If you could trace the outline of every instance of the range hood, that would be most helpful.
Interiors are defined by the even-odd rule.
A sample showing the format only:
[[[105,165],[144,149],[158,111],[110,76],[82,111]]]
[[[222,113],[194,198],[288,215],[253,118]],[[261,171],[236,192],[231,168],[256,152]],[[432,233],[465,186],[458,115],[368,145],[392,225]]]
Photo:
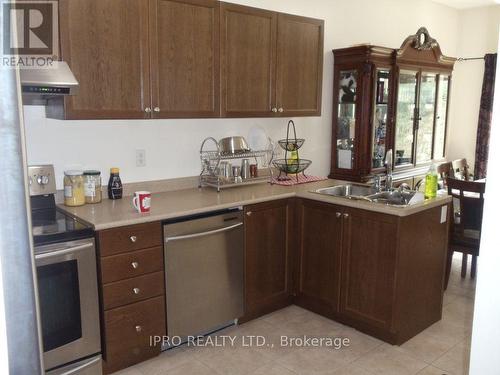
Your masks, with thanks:
[[[65,61],[54,61],[50,68],[28,69],[21,69],[20,72],[23,100],[23,104],[46,104],[46,100],[54,97],[66,95],[75,95],[78,91],[78,82]]]

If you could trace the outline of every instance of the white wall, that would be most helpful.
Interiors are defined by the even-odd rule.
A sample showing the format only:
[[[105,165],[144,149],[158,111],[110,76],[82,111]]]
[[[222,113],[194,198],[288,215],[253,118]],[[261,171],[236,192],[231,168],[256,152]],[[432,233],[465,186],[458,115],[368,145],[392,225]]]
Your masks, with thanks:
[[[488,172],[488,182],[486,189],[480,251],[481,255],[478,259],[478,270],[474,311],[470,367],[470,375],[500,375],[500,357],[498,353],[498,345],[500,338],[500,294],[497,290],[497,286],[500,285],[500,253],[498,249],[498,213],[500,209],[500,201],[495,197],[500,181],[500,170],[498,166],[500,159],[500,96],[496,96],[494,103],[493,122],[491,133]],[[497,65],[496,84],[496,90],[500,93],[500,65]]]
[[[256,128],[262,128],[275,140],[286,136],[286,119],[243,119],[116,121],[61,121],[45,118],[43,107],[25,107],[28,158],[29,164],[54,163],[58,177],[58,186],[61,187],[63,170],[76,167],[101,169],[105,180],[109,166],[121,166],[123,181],[130,182],[196,175],[200,172],[198,152],[201,140],[208,136],[219,138],[226,135],[247,135]],[[325,48],[323,84],[323,109],[321,117],[297,118],[298,136],[307,138],[301,156],[314,160],[310,172],[317,175],[327,175],[329,171],[331,133],[333,61],[331,50],[360,43],[370,43],[389,47],[398,48],[407,36],[416,32],[419,27],[425,25],[433,37],[438,39],[444,54],[455,56],[459,42],[459,11],[427,0],[272,0],[240,0],[234,2],[278,11],[325,19]],[[135,149],[146,149],[147,167],[138,168],[135,164]]]
[[[470,166],[474,168],[476,137],[481,92],[484,70],[484,60],[456,62],[453,75],[451,105],[447,143],[447,155],[449,160],[466,157]],[[492,6],[460,11],[460,26],[458,52],[460,57],[481,57],[488,53],[497,53],[498,39],[498,30],[500,22],[500,6]]]

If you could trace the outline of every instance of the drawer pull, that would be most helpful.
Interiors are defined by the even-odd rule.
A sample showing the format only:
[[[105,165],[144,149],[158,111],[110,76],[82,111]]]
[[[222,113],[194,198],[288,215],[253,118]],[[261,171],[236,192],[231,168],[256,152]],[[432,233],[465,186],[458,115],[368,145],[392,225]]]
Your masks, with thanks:
[[[134,260],[131,264],[132,268],[137,269],[139,267],[139,263],[135,261]]]
[[[142,326],[138,325],[136,325],[135,328],[136,332],[140,333],[142,330]]]
[[[140,293],[140,289],[136,287],[137,288],[133,288],[133,293],[137,295]]]
[[[335,212],[337,213],[335,214],[337,218],[339,218],[343,215],[339,212]]]
[[[130,236],[130,239],[132,243],[135,243],[137,241],[137,237],[135,236]]]

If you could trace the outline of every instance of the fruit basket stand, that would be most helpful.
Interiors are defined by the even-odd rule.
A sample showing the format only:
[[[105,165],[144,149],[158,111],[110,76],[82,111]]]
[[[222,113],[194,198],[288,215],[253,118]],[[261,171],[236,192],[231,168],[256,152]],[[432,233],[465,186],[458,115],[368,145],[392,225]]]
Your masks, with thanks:
[[[284,159],[277,159],[272,161],[272,164],[280,171],[276,181],[287,181],[291,179],[290,175],[294,175],[298,183],[299,179],[298,177],[301,172],[304,177],[306,177],[304,171],[311,165],[312,161],[307,159],[300,159],[298,151],[301,148],[305,141],[305,139],[297,138],[295,126],[293,120],[289,120],[287,127],[287,135],[286,139],[279,140],[278,143],[285,152]],[[293,129],[293,137],[290,136],[290,129]],[[291,155],[290,159],[288,156],[289,152]]]
[[[273,142],[269,139],[269,145],[267,149],[263,150],[252,150],[243,152],[229,153],[222,153],[218,141],[212,137],[208,137],[202,143],[200,149],[201,172],[199,176],[199,187],[209,186],[217,189],[218,192],[223,189],[266,182],[272,179],[273,174],[272,165],[274,147]],[[268,173],[261,176],[248,178],[240,180],[222,174],[221,167],[221,161],[240,160],[242,159],[248,159],[255,162],[258,166],[260,161],[267,165]]]

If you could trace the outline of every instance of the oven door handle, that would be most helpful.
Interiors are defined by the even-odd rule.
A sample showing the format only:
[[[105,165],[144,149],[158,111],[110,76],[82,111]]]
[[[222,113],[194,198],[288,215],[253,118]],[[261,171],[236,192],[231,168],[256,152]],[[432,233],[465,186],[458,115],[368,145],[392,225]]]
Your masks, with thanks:
[[[47,259],[77,252],[90,248],[94,246],[93,242],[90,242],[85,244],[74,246],[66,247],[59,250],[49,251],[35,255],[35,259],[38,260]]]

